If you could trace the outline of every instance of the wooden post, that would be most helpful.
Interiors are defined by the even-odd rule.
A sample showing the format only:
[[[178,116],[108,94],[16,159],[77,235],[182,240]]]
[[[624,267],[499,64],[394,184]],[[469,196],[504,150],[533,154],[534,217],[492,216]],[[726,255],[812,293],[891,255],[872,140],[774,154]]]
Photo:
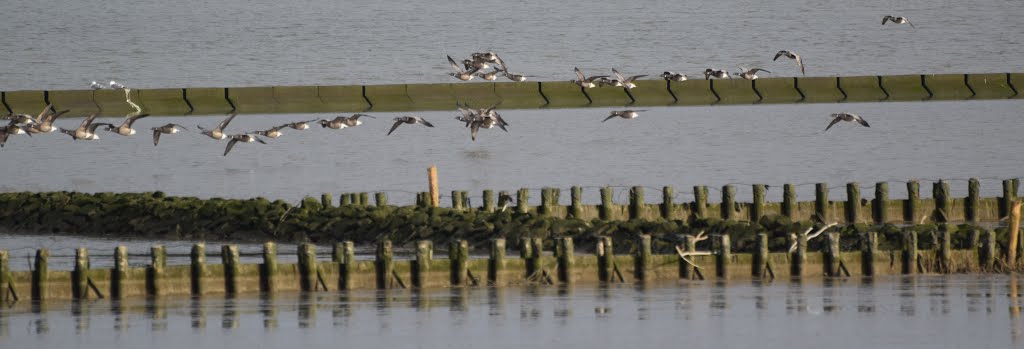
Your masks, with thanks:
[[[558,206],[559,190],[558,188],[543,188],[542,191],[542,201],[541,205],[542,209],[542,214],[546,216],[553,216],[555,207]]]
[[[731,259],[731,245],[729,236],[726,234],[722,234],[717,237],[718,241],[718,252],[715,256],[716,266],[716,277],[723,279],[728,279],[728,270]]]
[[[490,254],[488,262],[488,281],[490,285],[498,286],[502,286],[503,280],[501,276],[505,268],[506,246],[506,240],[502,238],[496,238],[491,240],[490,247]]]
[[[497,201],[497,206],[502,208],[502,212],[509,204],[510,206],[511,197],[509,192],[507,191],[499,191],[499,193]]]
[[[817,183],[815,191],[816,196],[815,201],[815,221],[822,223],[825,223],[829,218],[829,198],[828,200],[829,189],[827,183]]]
[[[760,233],[756,235],[755,242],[755,248],[752,260],[751,276],[757,279],[763,278],[767,265],[767,260],[769,255],[768,242],[768,235],[765,233]]]
[[[679,278],[687,280],[692,279],[695,275],[695,269],[697,268],[689,263],[680,256],[678,260],[679,264]],[[692,235],[683,235],[683,248],[684,252],[696,252],[696,237]],[[693,261],[693,257],[691,257],[690,261]]]
[[[574,252],[573,239],[570,237],[562,237],[557,240],[556,248],[557,268],[557,277],[559,282],[564,283],[572,283],[573,281]]]
[[[917,218],[916,214],[920,199],[919,186],[919,182],[915,180],[907,182],[908,197],[904,205],[904,220],[917,225]]]
[[[310,243],[302,243],[297,251],[299,275],[300,289],[305,292],[309,292],[316,291],[317,279],[316,250],[315,252],[316,246]]]
[[[968,184],[968,196],[965,203],[965,221],[972,223],[977,223],[979,219],[980,189],[980,184],[979,180],[975,178],[970,178]]]
[[[495,201],[494,194],[494,190],[483,190],[482,197],[483,203],[482,208],[484,212],[495,212],[494,199]]]
[[[205,243],[197,243],[192,246],[190,256],[191,260],[190,269],[191,293],[196,296],[204,294],[203,279],[206,273]]]
[[[860,221],[861,201],[859,183],[855,182],[847,183],[846,190],[847,188],[847,199],[845,207],[847,224],[855,224]]]
[[[368,206],[369,204],[369,193],[367,192],[360,192],[359,194],[358,192],[358,197],[359,205],[362,206]]]
[[[940,271],[947,274],[952,272],[951,241],[951,235],[946,224],[942,224],[940,227],[939,253]]]
[[[463,201],[461,197],[461,191],[454,190],[452,191],[451,192],[451,205],[452,209],[458,210],[462,210],[463,209],[462,205]]]
[[[324,208],[329,208],[333,206],[333,198],[331,193],[323,193],[321,196],[321,203]]]
[[[418,240],[416,243],[415,260],[412,261],[411,266],[411,285],[415,288],[425,288],[427,279],[428,279],[432,255],[432,242],[429,240]]]
[[[882,225],[888,222],[888,187],[887,182],[877,182],[875,188],[875,198],[873,204],[873,218],[876,224]]]
[[[375,199],[375,205],[378,207],[383,207],[388,205],[388,201],[387,194],[384,192],[376,192],[374,197]]]
[[[935,211],[933,215],[935,222],[940,223],[944,223],[949,221],[949,214],[951,213],[950,206],[949,184],[941,180],[933,184],[933,200],[935,204]]]
[[[111,299],[118,299],[125,298],[125,285],[127,281],[128,258],[127,249],[124,245],[115,247],[114,260],[114,272],[111,278]]]
[[[840,276],[839,272],[840,243],[839,239],[840,237],[838,232],[830,232],[826,234],[826,247],[823,255],[825,274],[830,277],[835,277]]]
[[[578,186],[573,186],[570,193],[571,201],[569,213],[569,217],[577,218],[581,218],[583,210],[582,203],[582,188]]]
[[[646,281],[651,267],[653,263],[651,255],[652,255],[651,245],[652,241],[650,234],[640,234],[636,242],[637,246],[636,253],[634,257],[634,277],[639,281]]]
[[[393,270],[393,253],[392,242],[386,238],[378,242],[376,253],[375,267],[376,285],[377,289],[389,289],[393,287],[391,281]]]
[[[861,240],[861,267],[862,275],[867,276],[875,276],[874,259],[874,255],[877,250],[878,242],[877,243],[878,233],[873,231],[867,233],[865,240]]]
[[[74,268],[71,274],[72,282],[72,297],[75,299],[84,299],[88,298],[88,287],[89,261],[88,250],[85,248],[77,248],[75,255],[75,263]],[[0,284],[0,287],[6,287],[6,285]]]
[[[229,295],[234,295],[239,293],[238,281],[239,275],[239,269],[240,263],[239,258],[239,251],[237,245],[223,245],[221,253],[222,261],[224,272],[224,281],[225,293]]]
[[[699,219],[703,219],[708,218],[707,213],[707,208],[708,190],[706,186],[694,186],[694,204],[693,210],[695,217]]]
[[[278,249],[274,242],[265,242],[263,245],[263,263],[261,266],[261,271],[260,290],[265,293],[272,294],[276,291],[277,285],[278,274],[277,253]]]
[[[468,284],[468,269],[469,249],[468,240],[455,240],[450,243],[449,248],[450,272],[450,281],[452,286],[464,286]]]
[[[8,250],[0,250],[0,301],[6,302],[12,300],[16,300],[16,295],[12,293],[13,288],[13,281],[10,276],[9,261]]]
[[[1002,182],[1003,194],[999,202],[999,217],[1001,218],[1009,216],[1009,211],[1011,208],[1012,203],[1016,198],[1016,190],[1013,180],[1003,180]]]
[[[340,196],[339,206],[348,206],[353,204],[351,198],[351,196],[347,193],[341,193]]]
[[[901,270],[902,274],[915,274],[917,269],[917,232],[909,228],[904,234]]]
[[[977,228],[971,228],[968,241],[967,249],[977,249],[980,244],[981,234],[980,230]]]
[[[440,203],[438,187],[437,170],[436,166],[431,166],[428,170],[429,193],[430,203],[431,207],[439,207],[439,203]]]
[[[165,287],[163,279],[165,274],[166,266],[166,247],[162,245],[156,245],[151,247],[151,262],[148,274],[147,283],[147,291],[148,295],[155,296],[162,294]]]
[[[791,271],[790,273],[792,277],[801,277],[806,261],[807,236],[799,232],[791,235],[791,237],[795,237],[796,248],[791,253]]]
[[[720,208],[720,213],[723,220],[734,220],[736,211],[735,206],[735,190],[733,185],[726,185],[722,187],[722,198]]]
[[[796,216],[796,196],[795,185],[786,183],[784,186],[783,191],[783,201],[781,210],[783,215],[791,220],[794,220]]]
[[[338,288],[342,290],[352,290],[352,277],[355,261],[355,252],[354,243],[351,241],[345,241],[339,244],[335,244],[335,254],[341,258],[336,262],[340,262],[339,273]]]
[[[600,207],[599,214],[600,219],[605,220],[611,220],[613,203],[613,192],[612,188],[607,186],[600,189],[601,203]]]
[[[532,277],[540,271],[540,267],[539,263],[542,252],[542,240],[539,238],[527,238],[523,237],[521,241],[521,245],[520,252],[521,256],[524,260],[526,278],[528,279]]]
[[[529,192],[529,188],[520,188],[517,194],[517,204],[516,209],[518,213],[523,214],[528,213],[529,205],[528,207]]]
[[[1012,270],[1016,271],[1018,263],[1017,257],[1019,233],[1020,219],[1021,202],[1017,201],[1013,201],[1011,204],[1011,209],[1009,213],[1010,219],[1008,230],[1008,250],[1006,263]]]
[[[663,196],[661,208],[661,217],[667,220],[674,220],[673,211],[674,205],[673,201],[674,197],[674,188],[670,186],[664,186],[663,189],[662,196]]]
[[[600,282],[609,282],[613,280],[613,270],[614,260],[613,245],[611,237],[603,236],[598,239],[596,251],[598,270],[598,278]]]
[[[995,259],[996,243],[996,236],[995,232],[986,230],[981,235],[981,242],[978,251],[980,268],[984,271],[991,271],[993,268]]]
[[[750,216],[749,218],[751,222],[759,222],[761,218],[765,214],[764,209],[765,204],[766,186],[763,184],[755,184],[752,186],[753,196],[753,202],[749,212]]]
[[[633,186],[630,191],[630,207],[629,209],[630,219],[640,219],[644,213],[645,204],[644,193],[644,188],[641,186]]]
[[[40,301],[45,299],[48,293],[48,265],[49,251],[46,249],[39,249],[36,252],[32,274],[31,295],[31,299],[34,301]]]

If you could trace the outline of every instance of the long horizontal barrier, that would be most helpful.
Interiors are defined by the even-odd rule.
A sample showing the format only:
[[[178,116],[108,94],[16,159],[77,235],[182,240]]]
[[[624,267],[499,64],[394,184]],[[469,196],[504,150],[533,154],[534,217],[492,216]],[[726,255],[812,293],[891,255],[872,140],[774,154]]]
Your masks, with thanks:
[[[51,102],[57,109],[71,109],[77,114],[96,112],[106,115],[121,115],[135,111],[130,101],[152,115],[220,114],[234,110],[241,113],[290,113],[451,110],[459,103],[479,107],[495,105],[510,109],[584,107],[700,105],[733,104],[904,101],[990,99],[1022,98],[1020,89],[1024,87],[1024,73],[974,74],[761,78],[752,81],[741,79],[689,80],[681,82],[658,80],[636,81],[636,88],[602,87],[583,89],[567,81],[523,82],[478,82],[349,86],[277,86],[259,87],[143,89],[131,91],[130,100],[123,90],[8,91],[0,93],[7,112],[34,114]]]

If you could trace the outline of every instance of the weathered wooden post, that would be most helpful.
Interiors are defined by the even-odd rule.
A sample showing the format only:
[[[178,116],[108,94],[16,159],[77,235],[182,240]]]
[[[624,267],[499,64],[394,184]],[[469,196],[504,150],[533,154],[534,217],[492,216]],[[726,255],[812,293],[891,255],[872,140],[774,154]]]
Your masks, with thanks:
[[[462,210],[463,209],[462,204],[463,204],[463,200],[461,196],[462,192],[457,190],[453,190],[452,192],[451,190],[451,204],[452,209],[458,210]]]
[[[341,243],[335,244],[333,254],[336,258],[335,262],[340,263],[339,270],[338,288],[342,290],[352,290],[352,275],[354,268],[355,260],[355,252],[354,243],[351,241],[345,241]]]
[[[999,218],[1008,217],[1012,202],[1016,200],[1016,188],[1013,180],[1003,180],[1002,182],[1003,194],[999,202]]]
[[[888,220],[888,186],[887,182],[877,182],[875,186],[875,198],[873,204],[873,218],[876,224],[885,224]]]
[[[388,201],[387,194],[384,192],[377,192],[374,194],[375,204],[378,207],[383,207],[388,205]]]
[[[935,222],[940,223],[944,223],[950,221],[950,205],[949,184],[941,180],[933,184],[933,200],[935,204],[935,212],[933,215]]]
[[[611,220],[612,215],[613,199],[613,191],[611,187],[606,186],[600,189],[601,203],[599,210],[599,218],[605,220]]]
[[[795,186],[788,183],[784,185],[783,192],[782,215],[792,220],[796,219],[796,195]]]
[[[263,261],[261,268],[260,291],[270,294],[273,294],[276,290],[278,270],[277,257],[277,245],[273,242],[265,242],[263,245]]]
[[[845,210],[846,220],[848,224],[854,224],[860,222],[861,201],[859,183],[855,182],[847,183],[846,189],[847,191],[847,198]]]
[[[517,196],[516,209],[517,213],[524,214],[529,212],[529,203],[528,205],[529,197],[529,188],[522,188],[518,190]]]
[[[1007,230],[1009,238],[1006,264],[1010,267],[1011,270],[1016,271],[1018,264],[1017,256],[1018,252],[1018,246],[1020,219],[1021,202],[1015,200],[1010,204],[1011,206],[1009,214],[1010,218],[1009,226]]]
[[[946,224],[942,224],[940,227],[939,256],[940,271],[947,274],[952,272],[952,265],[951,235]]]
[[[736,211],[735,206],[735,187],[732,185],[726,185],[722,187],[722,197],[720,209],[720,213],[723,220],[734,220]]]
[[[750,216],[749,218],[751,222],[758,222],[765,213],[764,211],[766,190],[766,185],[762,184],[755,184],[752,186],[753,194],[753,201],[752,205],[750,209]]]
[[[368,206],[369,204],[369,193],[367,192],[360,192],[359,194],[358,192],[359,205],[362,206]]]
[[[437,170],[436,166],[432,166],[428,168],[429,199],[430,197],[430,207],[439,207],[440,203],[437,174]]]
[[[429,275],[430,266],[432,257],[432,241],[428,240],[418,240],[416,243],[415,260],[412,261],[411,266],[411,285],[415,288],[422,288],[426,287],[427,282]]]
[[[505,267],[506,249],[506,240],[502,238],[496,238],[491,240],[490,249],[490,253],[488,263],[488,283],[495,286],[501,286],[503,281],[501,275],[503,272]]]
[[[206,273],[206,268],[205,243],[197,243],[192,246],[190,255],[191,263],[190,265],[191,293],[197,296],[203,294],[205,289],[203,284],[203,280]]]
[[[694,186],[694,197],[693,210],[695,217],[699,219],[703,219],[708,218],[707,213],[707,208],[708,190],[706,186]]]
[[[156,245],[151,247],[151,262],[147,274],[146,287],[148,295],[155,296],[162,294],[165,287],[163,279],[165,274],[166,266],[166,247],[162,245]]]
[[[674,205],[673,201],[674,197],[674,188],[670,186],[663,186],[662,196],[663,196],[661,207],[661,215],[663,219],[670,220],[674,219],[673,211]]]
[[[902,274],[914,274],[916,273],[918,253],[917,246],[917,233],[912,228],[904,232],[901,270]]]
[[[867,276],[875,276],[874,259],[874,255],[877,250],[878,242],[877,243],[878,232],[872,231],[867,233],[866,238],[861,241],[861,267],[862,275]]]
[[[829,219],[829,198],[828,200],[829,189],[827,183],[817,183],[815,189],[815,217],[817,222],[824,223]]]
[[[920,200],[919,182],[915,180],[907,182],[908,197],[904,205],[904,220],[909,222],[916,223],[917,221],[917,212]]]
[[[505,211],[503,210],[510,205],[511,197],[510,193],[507,191],[499,191],[499,193],[497,201],[497,207],[501,207],[501,211]]]
[[[122,245],[115,247],[114,260],[114,272],[111,278],[111,299],[120,299],[125,297],[125,285],[127,281],[128,259],[127,248]]]
[[[993,270],[996,253],[996,235],[994,231],[985,230],[981,235],[981,241],[978,252],[980,268],[984,271],[989,271]]]
[[[562,283],[572,283],[573,281],[574,252],[573,239],[570,237],[562,237],[557,240],[556,249],[557,269],[558,267],[557,275],[558,281]]]
[[[721,279],[728,279],[728,270],[731,259],[731,245],[729,236],[725,234],[717,236],[718,242],[717,246],[718,250],[715,256],[716,268],[716,276]]]
[[[634,277],[639,281],[646,281],[652,265],[653,261],[651,257],[652,253],[651,246],[652,241],[650,234],[642,234],[638,236],[636,244],[637,244],[636,254],[634,257]]]
[[[36,251],[34,263],[34,267],[32,272],[31,299],[34,301],[40,301],[46,299],[48,292],[48,265],[49,251],[46,249],[40,249]]]
[[[375,267],[376,285],[377,289],[390,289],[392,285],[391,280],[393,269],[393,251],[392,242],[388,239],[383,239],[378,242],[376,253]]]
[[[315,245],[308,243],[304,243],[299,246],[297,255],[298,257],[298,264],[300,284],[300,289],[305,292],[309,292],[316,291],[317,280],[316,276],[317,270]]]
[[[0,250],[0,301],[16,300],[17,295],[13,293],[13,281],[10,276],[9,259],[9,255],[7,250]]]
[[[630,191],[630,205],[629,209],[630,219],[640,219],[645,212],[645,208],[644,189],[642,186],[633,186]]]
[[[768,241],[768,235],[765,233],[760,233],[756,235],[754,252],[752,260],[752,266],[751,275],[756,279],[764,278],[767,267],[767,260],[769,256]]]
[[[539,258],[542,252],[539,248],[541,244],[534,244],[534,238],[523,237],[525,238],[521,238],[520,257],[524,259],[525,275],[526,279],[531,279],[535,274],[539,272]],[[538,247],[536,251],[534,247]]]
[[[464,286],[468,284],[468,263],[469,255],[468,240],[456,240],[450,242],[449,249],[450,271],[450,281],[452,286]]]
[[[221,253],[222,261],[224,272],[224,281],[225,293],[229,295],[234,295],[240,292],[238,284],[240,260],[239,251],[237,245],[223,245]]]
[[[978,179],[974,178],[970,178],[968,184],[968,196],[965,203],[965,221],[972,223],[977,223],[979,219],[980,191],[980,183]]]
[[[582,203],[582,188],[578,186],[572,186],[570,193],[570,206],[568,214],[569,217],[577,218],[581,218],[583,210]]]
[[[823,255],[825,274],[830,277],[835,277],[840,276],[839,264],[840,252],[840,234],[837,232],[831,232],[826,234],[826,247]]]
[[[801,277],[806,261],[807,237],[806,235],[799,232],[791,234],[791,238],[796,239],[791,243],[795,243],[796,248],[790,251],[791,255],[790,273],[792,277]]]
[[[329,208],[333,206],[333,198],[331,193],[323,193],[321,196],[321,205],[325,208]]]
[[[495,202],[494,191],[489,189],[487,190],[483,190],[482,195],[483,205],[482,203],[482,208],[484,212],[494,212],[495,208],[494,204]]]
[[[681,256],[679,258],[679,277],[682,279],[689,280],[694,278],[696,267],[688,262]],[[691,253],[696,251],[696,237],[692,235],[683,235],[683,251]]]
[[[553,216],[555,211],[555,207],[558,206],[559,188],[542,188],[542,194],[541,213],[546,216]]]
[[[353,205],[352,198],[348,193],[341,193],[340,196],[339,202],[339,206],[346,206]],[[417,201],[418,203],[421,199],[419,195],[417,197]]]
[[[598,270],[598,280],[601,282],[609,282],[613,280],[613,267],[614,259],[613,246],[611,237],[603,236],[598,239],[596,251]]]
[[[71,275],[72,279],[72,295],[74,299],[84,299],[88,298],[88,287],[89,261],[88,250],[85,248],[77,248],[75,256],[75,264]],[[0,284],[0,287],[6,287],[6,285]]]

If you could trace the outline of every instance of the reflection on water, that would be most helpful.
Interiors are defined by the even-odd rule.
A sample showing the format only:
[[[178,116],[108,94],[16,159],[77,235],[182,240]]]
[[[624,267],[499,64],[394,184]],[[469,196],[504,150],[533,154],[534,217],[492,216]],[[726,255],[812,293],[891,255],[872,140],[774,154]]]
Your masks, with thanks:
[[[698,347],[712,344],[736,347],[764,344],[771,346],[825,344],[842,347],[864,342],[864,333],[871,333],[869,343],[912,348],[967,347],[980,336],[992,347],[1014,347],[1022,332],[1019,278],[994,274],[850,279],[796,282],[682,282],[675,284],[498,288],[473,288],[311,293],[229,297],[213,295],[202,298],[174,297],[130,299],[122,302],[106,300],[6,304],[0,314],[0,342],[6,347],[52,347],[70,341],[99,346],[178,348],[184,343],[201,341],[229,348],[286,347],[299,340],[312,345],[330,346],[339,335],[351,346],[406,347],[414,341],[428,347],[465,346],[487,342],[489,347],[508,348],[529,344],[568,347],[607,347],[634,343],[638,337],[650,340],[656,347],[666,347],[684,337]],[[508,318],[510,307],[519,311],[518,321]],[[828,338],[802,335],[828,332]]]

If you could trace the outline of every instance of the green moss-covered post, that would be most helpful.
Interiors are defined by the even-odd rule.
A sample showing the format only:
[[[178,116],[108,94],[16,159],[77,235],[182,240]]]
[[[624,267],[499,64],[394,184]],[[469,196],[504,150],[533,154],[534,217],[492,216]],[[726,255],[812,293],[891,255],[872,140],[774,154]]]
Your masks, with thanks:
[[[468,191],[461,191],[461,197],[463,201],[462,205],[466,210],[472,209],[471,203],[470,196]]]
[[[203,294],[205,290],[203,286],[203,280],[206,273],[206,268],[205,243],[197,243],[192,246],[190,257],[191,262],[190,265],[191,290],[192,294],[198,296]]]
[[[451,242],[449,248],[450,270],[450,281],[452,286],[464,286],[468,284],[468,263],[469,255],[468,240],[456,240]]]
[[[823,255],[825,274],[830,277],[835,277],[840,276],[839,272],[840,242],[840,237],[838,232],[831,232],[826,234],[826,243],[825,250]]]
[[[339,206],[346,206],[353,205],[352,198],[348,193],[341,193],[340,196]],[[416,201],[420,201],[419,195]]]
[[[878,247],[878,233],[874,231],[867,232],[867,234],[865,239],[861,241],[861,271],[863,276],[875,276],[874,259],[874,255]]]
[[[722,198],[720,208],[720,212],[722,219],[727,220],[734,220],[736,211],[735,208],[735,187],[732,185],[726,185],[722,187]]]
[[[359,205],[362,206],[368,206],[369,204],[369,193],[367,192],[362,192],[358,194]]]
[[[682,279],[687,280],[694,279],[696,266],[689,263],[680,256],[678,260],[679,264],[679,277]],[[683,236],[683,248],[684,252],[696,252],[696,237],[688,234]]]
[[[276,291],[276,286],[278,277],[277,250],[277,245],[273,242],[265,242],[263,245],[263,262],[261,266],[260,290],[265,293],[272,294]]]
[[[88,287],[89,261],[88,250],[85,248],[77,248],[75,255],[75,264],[71,275],[72,279],[72,297],[75,299],[84,299],[88,298]],[[7,286],[0,284],[0,288]]]
[[[329,208],[333,206],[333,198],[331,193],[323,193],[321,196],[321,205],[325,208]]]
[[[598,271],[598,280],[601,282],[608,282],[612,281],[614,257],[612,240],[611,237],[603,236],[598,239],[596,250]]]
[[[558,188],[542,188],[541,205],[541,214],[548,216],[552,216],[555,210],[554,209],[558,204]]]
[[[768,246],[768,235],[765,233],[760,233],[756,235],[754,252],[752,260],[752,266],[751,275],[756,279],[763,278],[767,267],[767,260],[769,251]]]
[[[341,264],[339,268],[339,289],[344,290],[352,290],[352,276],[354,268],[355,258],[355,249],[353,241],[345,241],[339,244],[335,244],[335,255],[340,255],[339,263]]]
[[[952,262],[951,235],[946,224],[941,224],[939,234],[939,253],[938,253],[940,268],[940,272],[948,274],[952,272]]]
[[[388,289],[392,288],[391,278],[393,271],[393,251],[392,242],[388,239],[379,240],[376,250],[375,273],[376,285],[377,289]]]
[[[222,248],[221,254],[224,272],[224,280],[225,294],[232,295],[239,293],[239,268],[240,266],[238,245],[223,245]]]
[[[980,268],[984,271],[991,271],[993,268],[996,255],[996,235],[994,231],[985,230],[981,235],[981,241],[978,252]]]
[[[970,223],[977,223],[979,220],[980,190],[980,181],[975,178],[970,178],[968,184],[968,196],[965,203],[965,220]]]
[[[765,213],[765,205],[766,185],[762,184],[755,184],[752,186],[753,194],[753,202],[750,211],[750,216],[749,218],[751,222],[758,222]]]
[[[708,188],[705,186],[694,186],[694,196],[693,211],[696,218],[701,219],[708,218],[707,211],[708,203]]]
[[[574,186],[571,188],[570,199],[571,199],[569,211],[569,217],[578,218],[582,217],[583,208],[582,205],[582,188],[578,186]]]
[[[1013,201],[1016,199],[1016,187],[1013,180],[1003,180],[1002,183],[1003,190],[1003,194],[1000,199],[999,210],[999,216],[1000,218],[1009,216],[1009,212],[1012,206]]]
[[[9,293],[14,288],[11,284],[14,282],[9,275],[10,271],[9,262],[9,255],[7,250],[0,250],[0,301],[9,301],[15,299],[15,294]]]
[[[791,244],[794,243],[796,248],[791,251],[790,273],[793,278],[801,277],[804,269],[804,265],[806,264],[807,236],[799,232],[791,234],[791,238],[795,241],[791,241]]]
[[[462,210],[462,203],[463,201],[461,197],[461,191],[454,190],[452,191],[451,192],[451,207],[456,210]]]
[[[607,186],[600,189],[601,204],[600,206],[599,215],[600,219],[606,220],[610,220],[612,215],[613,199],[613,192],[612,188]]]
[[[375,205],[378,207],[383,207],[388,205],[388,201],[387,194],[384,192],[376,192],[375,195]]]
[[[889,221],[888,212],[888,182],[877,182],[875,186],[875,197],[873,203],[873,218],[875,223],[881,225]]]
[[[499,191],[498,199],[497,201],[497,205],[502,211],[511,204],[511,197],[509,192],[507,191]]]
[[[494,191],[489,189],[487,190],[483,190],[482,194],[482,198],[483,202],[482,207],[483,211],[488,213],[496,211],[495,210],[494,202],[495,203]]]
[[[503,281],[501,277],[505,267],[506,249],[506,240],[502,238],[496,238],[491,240],[490,247],[490,253],[488,263],[488,281],[490,285],[501,286]]]
[[[517,194],[517,203],[516,209],[517,213],[524,214],[529,212],[529,203],[528,205],[529,197],[529,188],[520,188]]]
[[[786,183],[788,184],[784,184],[783,192],[782,215],[793,221],[796,217],[796,195],[795,186],[792,184]]]
[[[111,278],[111,288],[110,293],[112,299],[120,299],[125,297],[125,285],[127,281],[128,269],[128,259],[127,248],[122,245],[115,248],[114,259],[114,272]]]
[[[636,244],[637,248],[634,258],[634,277],[639,281],[646,281],[652,265],[653,265],[651,244],[652,242],[651,235],[647,234],[642,234],[638,236]]]
[[[670,186],[664,186],[662,194],[663,197],[661,207],[661,217],[667,220],[674,220],[673,211],[674,205],[673,201],[674,195],[674,188]]]
[[[847,199],[845,207],[845,216],[847,223],[852,224],[858,223],[860,220],[860,209],[861,203],[859,183],[855,182],[851,182],[846,184],[847,195]]]
[[[630,219],[639,219],[643,216],[645,209],[644,188],[641,186],[633,186],[630,191],[630,206],[629,211],[630,215]]]
[[[949,186],[947,182],[941,180],[933,184],[933,200],[935,204],[935,211],[933,215],[935,222],[940,223],[944,223],[949,221],[949,215],[951,207],[950,201]]]
[[[829,218],[829,197],[828,199],[829,189],[827,183],[817,183],[815,190],[815,217],[814,221],[825,223]]]
[[[716,276],[721,279],[728,279],[728,270],[731,259],[731,244],[729,235],[723,234],[717,237],[718,242],[717,245],[718,248],[715,256]]]
[[[901,262],[901,274],[915,274],[917,267],[918,250],[917,249],[917,232],[911,229],[909,229],[903,233],[903,245]]]
[[[412,287],[419,288],[423,288],[427,285],[426,280],[428,280],[432,254],[432,242],[429,240],[420,240],[416,242],[415,260],[412,261],[411,268],[411,281]]]
[[[298,265],[299,273],[300,289],[305,292],[309,292],[316,291],[317,280],[316,275],[317,270],[315,245],[310,243],[304,243],[299,246],[297,255],[298,257]]]
[[[163,293],[164,287],[164,283],[163,279],[165,274],[166,266],[166,247],[162,245],[156,245],[151,247],[151,262],[147,274],[146,287],[148,295],[157,296]]]
[[[908,222],[917,223],[917,210],[919,206],[920,199],[919,182],[915,180],[907,182],[908,197],[904,203],[904,220]]]
[[[36,251],[34,263],[34,269],[32,270],[31,299],[34,301],[40,301],[45,299],[48,293],[48,279],[49,275],[48,270],[48,265],[49,251],[46,249],[40,249]]]
[[[532,238],[526,237],[522,237],[520,243],[520,256],[524,261],[525,275],[526,279],[530,279],[534,274],[538,272],[539,264],[539,256],[541,251],[534,251],[534,245],[532,242]]]
[[[570,237],[562,237],[557,240],[556,246],[557,272],[558,281],[562,283],[572,283],[573,281],[574,252],[573,239]]]

